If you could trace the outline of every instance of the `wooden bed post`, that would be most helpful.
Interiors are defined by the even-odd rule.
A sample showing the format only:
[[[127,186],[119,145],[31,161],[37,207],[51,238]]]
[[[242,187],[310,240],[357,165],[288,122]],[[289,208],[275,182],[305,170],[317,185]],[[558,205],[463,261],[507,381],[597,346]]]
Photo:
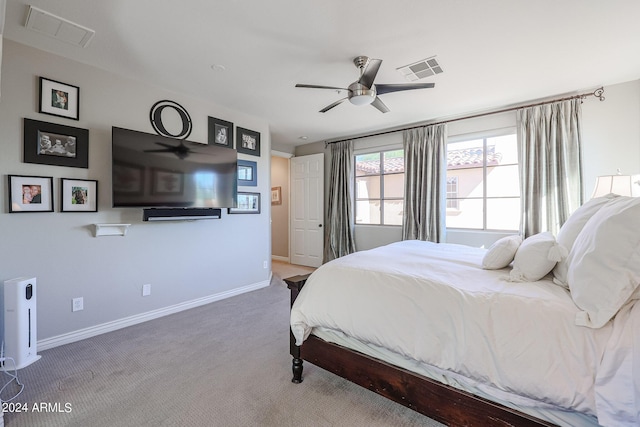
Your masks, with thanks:
[[[303,371],[303,362],[301,355],[300,346],[295,345],[295,338],[290,329],[290,353],[293,357],[292,364],[292,369],[293,375],[292,382],[298,384],[303,381],[302,375]],[[304,285],[310,274],[305,275],[300,275],[291,277],[284,280],[291,292],[291,306],[292,306],[300,291]]]

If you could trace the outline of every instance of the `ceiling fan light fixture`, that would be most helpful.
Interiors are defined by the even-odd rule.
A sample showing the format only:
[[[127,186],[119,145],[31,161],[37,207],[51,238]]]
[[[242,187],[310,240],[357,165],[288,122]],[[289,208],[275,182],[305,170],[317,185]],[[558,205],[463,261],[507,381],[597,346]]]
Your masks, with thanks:
[[[349,101],[353,104],[358,106],[371,104],[374,100],[375,99],[375,95],[372,96],[368,94],[364,94],[360,95],[355,95],[350,98]]]
[[[374,85],[370,89],[363,85],[356,82],[349,86],[349,101],[353,104],[358,106],[371,104],[375,99],[377,95]]]

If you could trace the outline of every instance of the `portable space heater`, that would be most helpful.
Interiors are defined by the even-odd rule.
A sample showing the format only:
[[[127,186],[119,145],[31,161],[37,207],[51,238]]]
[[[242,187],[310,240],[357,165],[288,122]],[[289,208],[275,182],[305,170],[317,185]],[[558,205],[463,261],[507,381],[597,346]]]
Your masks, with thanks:
[[[1,369],[6,370],[22,369],[41,358],[37,353],[36,278],[23,278],[10,279],[4,282],[4,354]],[[9,357],[15,361],[15,365],[10,362]]]

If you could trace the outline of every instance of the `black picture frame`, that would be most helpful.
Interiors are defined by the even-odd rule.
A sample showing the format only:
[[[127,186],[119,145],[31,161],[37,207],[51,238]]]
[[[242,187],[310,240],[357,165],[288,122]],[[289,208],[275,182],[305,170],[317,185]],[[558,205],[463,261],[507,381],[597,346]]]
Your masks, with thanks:
[[[67,178],[61,178],[60,193],[61,197],[60,208],[60,212],[98,212],[98,180],[73,179]]]
[[[231,122],[208,116],[208,143],[223,146],[230,148],[234,148],[234,124]]]
[[[260,208],[261,202],[260,193],[246,192],[237,192],[237,208],[228,208],[228,214],[260,214]]]
[[[24,163],[31,163],[82,168],[88,168],[88,152],[89,130],[24,118]]]
[[[260,156],[260,133],[240,127],[237,127],[236,130],[236,149],[238,153],[242,153],[256,156]]]
[[[80,88],[76,86],[45,78],[40,76],[39,83],[39,113],[76,120],[79,120]]]
[[[257,186],[257,162],[253,161],[238,159],[237,163],[238,173],[238,177],[237,186]]]
[[[9,213],[54,212],[53,182],[53,177],[37,176],[8,175],[8,183]],[[24,190],[29,189],[28,196]],[[35,188],[36,192],[32,192]]]

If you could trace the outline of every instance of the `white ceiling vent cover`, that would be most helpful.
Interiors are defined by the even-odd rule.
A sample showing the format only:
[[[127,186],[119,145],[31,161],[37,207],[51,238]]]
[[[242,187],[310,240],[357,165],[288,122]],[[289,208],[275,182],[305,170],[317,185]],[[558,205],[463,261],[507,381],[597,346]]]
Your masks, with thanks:
[[[434,56],[396,69],[409,81],[414,81],[438,74],[442,73],[443,71],[440,65],[436,60]]]
[[[33,6],[29,6],[29,10],[25,24],[25,27],[67,43],[82,47],[86,47],[89,43],[95,34],[95,31],[49,13]]]

